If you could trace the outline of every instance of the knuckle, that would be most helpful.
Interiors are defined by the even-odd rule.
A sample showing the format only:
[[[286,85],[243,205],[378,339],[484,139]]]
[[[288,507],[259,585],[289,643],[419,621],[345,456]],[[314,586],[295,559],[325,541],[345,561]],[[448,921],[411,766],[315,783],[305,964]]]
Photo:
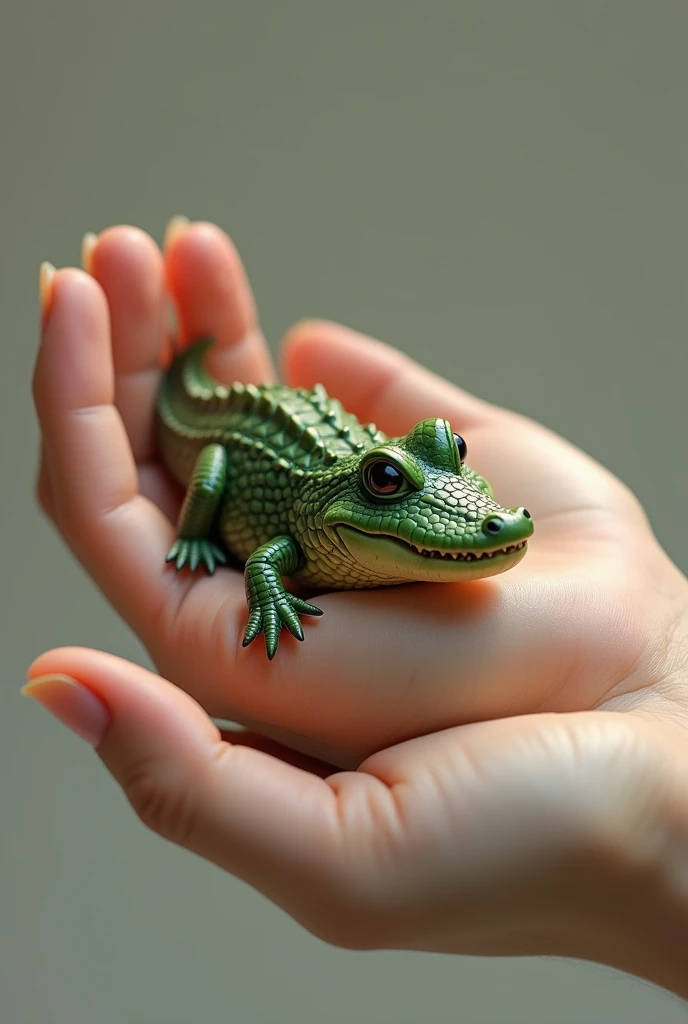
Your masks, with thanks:
[[[363,951],[387,948],[402,938],[407,923],[397,886],[388,879],[378,878],[376,872],[362,875],[348,869],[329,874],[325,884],[314,887],[307,920],[303,923],[320,940],[334,947],[357,951]]]
[[[45,481],[40,477],[39,477],[34,487],[34,498],[35,502],[44,515],[48,516],[48,504],[47,489],[45,485]]]
[[[34,499],[42,514],[49,520],[55,522],[55,513],[51,490],[45,473],[41,472],[37,477],[34,488]]]
[[[336,906],[331,907],[326,917],[319,920],[311,930],[319,939],[334,947],[355,951],[367,951],[385,948],[390,942],[389,930],[385,924],[385,914],[378,908],[371,904],[357,903],[346,905],[338,902]]]
[[[364,927],[363,923],[359,922],[352,926],[347,922],[333,922],[325,929],[313,932],[320,940],[335,948],[352,951],[370,951],[384,947],[376,941],[368,926]]]
[[[159,765],[143,760],[130,768],[123,782],[123,788],[132,807],[140,820],[147,828],[176,845],[188,846],[196,830],[196,803],[188,780],[165,770]]]

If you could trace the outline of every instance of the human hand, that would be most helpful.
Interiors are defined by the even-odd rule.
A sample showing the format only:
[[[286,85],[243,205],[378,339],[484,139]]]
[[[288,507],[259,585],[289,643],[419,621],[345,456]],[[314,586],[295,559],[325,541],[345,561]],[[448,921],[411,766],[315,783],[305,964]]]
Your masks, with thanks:
[[[303,323],[289,333],[282,351],[287,382],[308,385],[319,379],[350,409],[394,436],[426,416],[444,416],[468,439],[470,464],[488,477],[501,503],[529,507],[537,527],[525,559],[505,576],[455,585],[416,584],[377,591],[328,594],[317,599],[326,614],[316,623],[307,622],[305,645],[283,636],[278,659],[269,665],[262,649],[239,646],[247,615],[242,574],[222,569],[212,579],[175,573],[165,562],[182,497],[157,463],[153,439],[153,406],[165,350],[165,286],[176,302],[182,343],[208,333],[219,338],[208,369],[222,382],[270,380],[274,372],[242,265],[228,238],[212,224],[175,225],[163,256],[150,238],[135,228],[109,228],[89,249],[90,276],[72,268],[59,271],[48,291],[34,390],[44,440],[38,491],[42,506],[98,585],[145,644],[159,670],[216,717],[232,719],[341,766],[355,767],[370,753],[409,738],[464,723],[544,711],[579,711],[602,707],[673,708],[676,681],[684,679],[685,655],[669,641],[684,627],[687,583],[656,543],[636,498],[612,475],[564,440],[529,420],[466,394],[392,350],[331,323]]]
[[[45,653],[30,667],[28,693],[95,747],[144,824],[163,837],[211,861],[256,888],[322,940],[351,949],[409,949],[481,955],[554,955],[592,960],[635,973],[688,998],[685,952],[688,935],[688,901],[684,868],[688,853],[688,760],[680,731],[635,716],[604,712],[532,715],[457,727],[406,742],[370,756],[353,772],[341,772],[245,731],[222,736],[197,703],[178,688],[139,667],[100,652],[66,648]]]
[[[65,673],[84,683],[86,693],[53,681],[36,685],[31,692],[68,718],[64,694],[99,695],[94,711],[80,704],[81,726],[149,826],[244,878],[328,941],[359,947],[402,947],[478,953],[543,953],[589,957],[641,973],[679,991],[675,961],[685,943],[685,910],[675,865],[685,857],[685,580],[659,548],[634,497],[606,471],[543,428],[458,391],[392,351],[331,324],[302,324],[290,333],[283,356],[288,383],[322,382],[350,408],[394,435],[425,415],[446,416],[469,440],[471,465],[484,472],[505,504],[528,504],[537,528],[527,558],[505,577],[450,587],[416,586],[319,598],[327,614],[298,649],[286,644],[274,663],[239,647],[245,612],[242,581],[229,571],[188,583],[162,567],[179,499],[153,460],[151,425],[163,323],[163,272],[176,299],[184,339],[212,332],[221,338],[211,371],[220,379],[265,380],[271,372],[238,259],[216,228],[195,225],[172,238],[164,262],[151,241],[132,229],[114,229],[100,237],[91,268],[106,293],[113,333],[110,341],[105,300],[96,284],[78,271],[61,271],[49,301],[35,387],[45,451],[39,487],[42,505],[104,591],[148,646],[158,666],[199,703],[147,673],[97,652],[62,650],[41,656],[30,675]],[[247,734],[222,740],[199,706],[212,714],[236,719],[356,771],[337,773]],[[651,924],[657,937],[653,954],[638,938]]]

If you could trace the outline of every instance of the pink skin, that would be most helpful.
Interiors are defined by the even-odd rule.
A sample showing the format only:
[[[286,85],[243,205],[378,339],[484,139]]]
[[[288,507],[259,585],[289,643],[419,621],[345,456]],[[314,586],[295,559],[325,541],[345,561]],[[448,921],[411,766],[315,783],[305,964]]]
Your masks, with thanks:
[[[242,265],[229,239],[214,225],[195,224],[174,234],[163,256],[150,238],[135,228],[114,227],[100,235],[89,275],[71,268],[58,271],[46,307],[44,335],[35,373],[35,398],[44,439],[38,493],[42,507],[115,607],[142,639],[167,683],[107,655],[69,648],[41,655],[30,674],[65,673],[83,683],[107,705],[110,725],[95,745],[147,824],[245,878],[329,941],[477,952],[544,952],[588,956],[651,975],[633,947],[619,952],[583,895],[603,883],[612,894],[626,851],[673,808],[676,835],[685,833],[688,807],[674,798],[688,772],[685,750],[688,583],[655,541],[639,503],[618,480],[574,447],[533,422],[467,394],[386,347],[334,323],[304,321],[289,332],[282,346],[283,375],[290,384],[322,383],[350,409],[394,435],[427,416],[445,416],[468,441],[471,465],[489,479],[501,504],[530,508],[536,528],[525,559],[505,575],[466,584],[419,585],[318,597],[324,618],[304,624],[303,646],[285,636],[272,664],[258,645],[240,648],[246,613],[242,575],[223,569],[212,578],[175,572],[164,564],[181,496],[156,463],[151,431],[153,402],[164,356],[164,282],[175,300],[183,342],[207,333],[220,338],[211,369],[220,380],[261,381],[274,375]],[[241,722],[264,736],[353,771],[337,773],[253,736],[224,742],[206,714]],[[127,774],[141,760],[151,768],[142,779]],[[448,897],[436,904],[428,878]]]
[[[274,374],[239,257],[227,237],[213,225],[197,224],[172,239],[164,259],[153,241],[135,228],[112,228],[102,234],[92,258],[92,278],[73,268],[59,271],[36,373],[35,394],[51,469],[41,471],[40,497],[74,551],[150,651],[161,672],[199,700],[211,714],[256,725],[268,719],[272,734],[342,764],[357,764],[367,753],[411,736],[465,722],[545,710],[583,710],[602,705],[613,696],[662,684],[656,649],[685,581],[654,543],[641,508],[624,486],[581,452],[538,425],[466,394],[384,346],[329,323],[304,323],[289,332],[281,356],[289,383],[323,382],[349,407],[394,435],[428,415],[446,416],[469,440],[472,464],[490,479],[502,504],[528,506],[537,525],[526,558],[506,576],[460,585],[416,585],[377,592],[331,594],[319,599],[325,615],[315,623],[306,621],[303,646],[283,635],[278,658],[269,667],[259,644],[239,647],[246,616],[243,579],[226,569],[211,578],[176,573],[164,564],[181,496],[154,460],[151,411],[161,368],[164,278],[176,302],[184,342],[208,332],[221,342],[211,369],[223,380],[259,381]],[[664,597],[649,617],[642,595],[649,573]],[[73,415],[81,405],[93,408],[87,417]]]

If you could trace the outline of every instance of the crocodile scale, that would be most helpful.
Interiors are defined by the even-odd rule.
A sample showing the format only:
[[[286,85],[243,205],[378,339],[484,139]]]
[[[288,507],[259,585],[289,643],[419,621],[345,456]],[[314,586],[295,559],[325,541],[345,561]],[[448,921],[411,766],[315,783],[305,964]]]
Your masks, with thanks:
[[[507,510],[497,503],[486,480],[459,460],[456,437],[444,419],[425,419],[402,438],[390,439],[373,424],[363,425],[319,384],[311,390],[276,383],[220,385],[205,373],[202,361],[213,339],[202,339],[177,355],[166,373],[158,395],[156,420],[159,455],[165,468],[186,491],[176,542],[168,558],[180,568],[204,564],[210,572],[230,554],[244,563],[249,616],[245,644],[263,631],[270,658],[274,655],[282,627],[302,640],[299,614],[320,614],[316,607],[285,592],[280,579],[284,574],[322,590],[374,587],[418,580],[468,580],[504,571],[522,558],[533,524],[524,508]],[[374,492],[368,472],[373,464],[400,488],[398,496]]]

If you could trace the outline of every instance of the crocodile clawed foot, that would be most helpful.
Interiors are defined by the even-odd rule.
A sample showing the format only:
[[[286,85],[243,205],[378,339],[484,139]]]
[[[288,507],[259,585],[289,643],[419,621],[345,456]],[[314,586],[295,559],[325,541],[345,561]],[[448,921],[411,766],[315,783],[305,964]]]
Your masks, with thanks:
[[[224,552],[215,544],[207,539],[199,538],[187,538],[179,537],[172,546],[166,558],[166,562],[175,562],[175,567],[179,572],[186,564],[193,572],[202,564],[210,574],[214,574],[217,564],[226,564],[227,558]]]
[[[318,616],[323,614],[321,609],[289,593],[283,592],[276,599],[267,594],[263,595],[251,610],[242,643],[243,648],[248,646],[260,633],[264,634],[267,655],[269,660],[273,659],[277,650],[281,629],[286,628],[299,642],[304,640],[303,631],[298,613]]]

